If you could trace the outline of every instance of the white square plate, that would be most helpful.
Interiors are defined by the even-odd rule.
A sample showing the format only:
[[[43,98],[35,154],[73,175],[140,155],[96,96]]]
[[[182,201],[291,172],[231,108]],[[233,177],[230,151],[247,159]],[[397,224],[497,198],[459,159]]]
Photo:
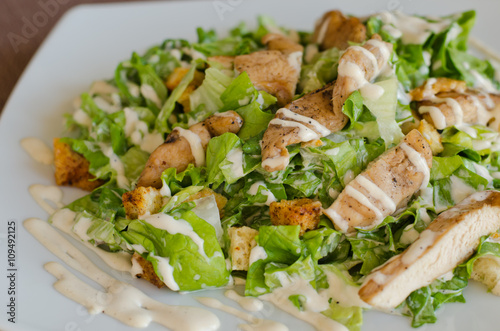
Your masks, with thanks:
[[[279,25],[297,29],[311,30],[315,20],[328,10],[337,8],[348,14],[364,15],[380,11],[398,9],[410,14],[444,15],[471,9],[477,9],[477,22],[472,35],[500,52],[500,35],[498,31],[498,17],[500,2],[491,0],[430,1],[400,0],[375,1],[365,0],[337,1],[220,0],[199,2],[154,2],[79,6],[67,13],[51,33],[27,68],[6,105],[0,124],[0,199],[0,304],[0,330],[70,330],[134,330],[103,314],[90,316],[83,307],[61,295],[52,286],[56,279],[42,268],[49,261],[60,261],[32,237],[23,227],[23,220],[32,217],[47,219],[47,215],[28,194],[28,187],[33,184],[54,185],[53,168],[36,163],[21,148],[20,139],[30,136],[40,138],[50,146],[53,138],[63,134],[62,115],[72,110],[72,100],[88,88],[93,81],[112,77],[116,65],[122,60],[127,59],[134,50],[141,52],[167,38],[184,38],[193,42],[196,37],[196,27],[214,28],[221,33],[243,20],[254,26],[258,14],[265,14],[274,17]],[[498,329],[498,310],[500,299],[486,292],[483,286],[472,283],[465,291],[466,304],[448,304],[438,312],[438,324],[423,326],[420,330],[450,330],[458,331]],[[230,305],[237,305],[223,296],[221,290],[217,291],[181,295],[165,289],[159,290],[144,281],[134,280],[110,269],[94,254],[81,246],[85,253],[102,268],[119,279],[126,279],[155,299],[166,303],[196,305],[195,296],[213,296]],[[16,302],[17,314],[16,324],[7,322],[7,244],[6,237],[8,221],[16,221]],[[363,330],[411,330],[409,319],[375,312],[366,312]],[[292,330],[312,330],[311,326],[269,306],[265,311],[255,315],[285,323]],[[228,314],[212,310],[221,319],[221,330],[235,330],[242,321]],[[69,202],[82,194],[79,190],[65,188],[64,203]],[[152,324],[147,330],[165,330],[158,325]]]

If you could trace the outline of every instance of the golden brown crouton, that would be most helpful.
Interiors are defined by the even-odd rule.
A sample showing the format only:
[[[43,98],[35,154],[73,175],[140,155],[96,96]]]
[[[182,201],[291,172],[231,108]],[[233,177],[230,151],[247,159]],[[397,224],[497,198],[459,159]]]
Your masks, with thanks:
[[[425,83],[409,92],[412,101],[421,101],[426,100],[434,96],[439,93],[444,92],[456,92],[461,93],[465,92],[466,88],[466,82],[443,77],[439,77],[437,78],[432,78],[426,81]]]
[[[143,271],[134,275],[134,276],[138,278],[142,278],[148,281],[159,288],[165,287],[165,285],[155,272],[152,263],[145,259],[138,253],[134,253],[132,257],[132,261],[133,267],[136,263]],[[134,266],[132,270],[136,270]]]
[[[223,216],[223,209],[227,203],[227,199],[223,196],[222,195],[215,192],[209,188],[205,188],[200,191],[190,196],[186,201],[192,201],[213,195],[215,198],[216,203],[219,210],[220,217],[222,218]]]
[[[301,228],[300,235],[303,235],[306,230],[311,230],[317,228],[322,212],[322,206],[320,202],[305,198],[294,200],[283,200],[279,202],[272,202],[270,206],[270,217],[273,225],[300,225]]]
[[[202,84],[204,78],[204,74],[198,71],[195,71],[193,79],[176,102],[180,103],[183,107],[184,112],[188,112],[191,111],[190,106],[190,99],[189,97],[192,92]],[[181,81],[188,72],[190,68],[177,67],[169,76],[165,84],[168,89],[171,90],[175,89],[180,83]]]
[[[437,155],[438,154],[444,150],[444,148],[441,142],[441,137],[438,131],[430,124],[424,119],[422,121],[421,119],[419,126],[418,125],[418,130],[429,144],[431,148],[433,155]]]
[[[366,28],[362,22],[356,17],[346,17],[338,10],[328,12],[323,15],[316,25],[313,37],[313,42],[320,44],[320,49],[323,50],[335,47],[341,50],[345,49],[349,46],[349,42],[360,43],[366,39]]]
[[[491,292],[495,295],[500,296],[500,258],[493,255],[486,255],[477,259],[474,263],[471,278],[482,283],[486,285]]]
[[[249,267],[249,261],[250,255],[252,248],[256,246],[256,242],[254,239],[258,232],[258,231],[246,226],[241,227],[233,227],[229,228],[228,233],[231,242],[229,252],[231,258],[232,264],[232,270],[243,270],[247,271]]]
[[[162,198],[161,194],[159,190],[153,187],[143,187],[141,186],[132,191],[127,192],[123,194],[122,198],[127,217],[130,219],[136,219],[140,216],[148,213],[153,214],[157,212],[162,206]]]
[[[89,173],[89,162],[80,154],[72,150],[68,144],[61,142],[59,138],[55,138],[53,142],[54,146],[55,181],[57,185],[64,185],[77,187],[87,191],[91,191],[103,184],[105,182],[99,179],[95,180],[95,176]]]

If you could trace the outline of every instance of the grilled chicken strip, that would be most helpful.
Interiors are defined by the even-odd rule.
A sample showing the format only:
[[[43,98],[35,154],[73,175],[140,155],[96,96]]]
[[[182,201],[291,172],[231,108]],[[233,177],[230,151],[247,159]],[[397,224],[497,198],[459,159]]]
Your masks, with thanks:
[[[454,207],[442,213],[420,234],[419,238],[402,253],[391,259],[375,270],[367,277],[359,291],[361,299],[373,306],[382,309],[389,309],[397,306],[406,299],[411,292],[429,284],[442,275],[452,270],[458,265],[468,259],[473,254],[479,243],[482,236],[490,234],[500,228],[500,192],[494,191],[485,191],[473,194]]]
[[[500,94],[485,93],[475,90],[467,88],[464,81],[459,81],[447,78],[430,78],[423,85],[410,92],[411,99],[416,102],[416,107],[418,111],[424,119],[434,125],[435,128],[440,130],[455,125],[460,125],[464,123],[485,125],[490,124],[495,130],[499,130],[500,118],[494,120],[496,113],[492,110],[500,106]]]
[[[212,136],[216,136],[228,132],[237,133],[240,129],[243,123],[242,118],[234,111],[227,112],[213,115],[205,120],[192,126],[187,130],[180,128],[175,128],[168,136],[164,143],[154,150],[148,160],[145,167],[138,180],[137,186],[152,187],[159,188],[162,186],[161,175],[164,170],[168,168],[176,168],[177,172],[185,170],[189,164],[193,163],[197,166],[201,166],[205,164],[205,151],[209,141]]]
[[[323,212],[331,219],[338,230],[345,233],[353,232],[355,228],[371,229],[382,222],[385,217],[392,214],[398,209],[406,205],[413,194],[428,184],[432,162],[432,152],[428,143],[416,129],[409,132],[399,145],[387,151],[369,164],[366,170],[349,183],[330,207]]]
[[[360,89],[367,96],[377,98],[378,90],[374,89],[370,82],[378,76],[383,68],[387,64],[392,52],[392,44],[382,41],[379,35],[375,35],[362,46],[350,46],[341,57],[339,61],[338,70],[338,75],[333,92],[333,110],[334,114],[342,114],[342,108],[345,102],[352,92]]]
[[[357,17],[345,17],[339,10],[334,10],[325,13],[318,21],[316,24],[313,36],[312,41],[319,44],[321,50],[323,50],[335,47],[341,50],[345,49],[349,46],[349,42],[362,43],[366,38],[366,27]]]
[[[333,84],[329,84],[324,87],[315,91],[309,93],[291,103],[277,112],[275,118],[270,123],[263,137],[262,144],[262,165],[266,170],[270,172],[283,169],[288,165],[289,159],[289,154],[286,146],[297,143],[318,139],[332,132],[337,131],[343,128],[347,122],[346,116],[336,116],[332,111],[331,95],[333,88]]]
[[[247,72],[251,81],[257,89],[265,91],[275,96],[278,100],[278,105],[282,106],[290,102],[294,96],[296,87],[300,74],[303,52],[302,46],[286,36],[274,33],[266,34],[262,39],[262,43],[267,46],[267,50],[257,51],[253,53],[233,57],[225,56],[216,56],[208,58],[208,61],[218,62],[226,70],[234,68],[238,73]]]
[[[343,114],[342,109],[344,103],[351,93],[360,88],[370,85],[369,81],[373,79],[379,74],[381,69],[387,62],[392,51],[392,45],[381,41],[377,34],[362,47],[358,46],[349,47],[340,59],[337,79],[333,86],[328,85],[321,89],[310,93],[286,106],[278,111],[275,118],[269,124],[262,141],[262,165],[264,169],[270,172],[283,169],[289,164],[289,154],[285,146],[301,142],[306,142],[318,139],[343,128],[349,119]],[[327,99],[331,90],[333,95],[332,103]]]

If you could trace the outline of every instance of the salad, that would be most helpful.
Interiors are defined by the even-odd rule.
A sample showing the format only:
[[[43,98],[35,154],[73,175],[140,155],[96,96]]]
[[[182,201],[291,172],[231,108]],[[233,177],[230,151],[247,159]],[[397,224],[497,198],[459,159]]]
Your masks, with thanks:
[[[497,295],[500,255],[498,190],[500,186],[498,122],[495,116],[500,103],[498,75],[490,61],[478,58],[467,51],[468,34],[475,21],[474,10],[439,18],[409,16],[399,12],[375,14],[361,19],[333,11],[323,14],[312,31],[297,31],[277,26],[270,17],[259,17],[256,30],[240,24],[221,39],[214,31],[197,28],[198,42],[170,39],[117,65],[113,79],[95,82],[75,103],[75,111],[66,116],[67,135],[54,141],[57,184],[76,186],[91,192],[65,207],[74,214],[72,229],[80,238],[108,252],[130,254],[133,274],[158,286],[181,292],[223,287],[238,278],[245,279],[245,295],[275,302],[279,294],[299,312],[317,311],[353,330],[360,330],[365,309],[378,309],[408,316],[413,327],[436,322],[436,310],[447,302],[465,302],[462,292],[471,277],[484,282]]]

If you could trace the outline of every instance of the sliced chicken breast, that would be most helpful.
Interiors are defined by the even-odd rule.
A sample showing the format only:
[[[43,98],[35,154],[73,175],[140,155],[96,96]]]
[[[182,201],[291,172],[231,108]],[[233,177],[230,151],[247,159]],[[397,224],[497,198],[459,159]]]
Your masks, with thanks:
[[[262,142],[262,164],[265,169],[270,172],[283,169],[288,165],[289,159],[289,153],[285,146],[317,139],[343,128],[347,122],[347,118],[342,114],[339,116],[332,112],[331,94],[333,89],[333,82],[320,89],[309,93],[287,105],[284,109],[280,109],[264,134]]]
[[[402,303],[411,292],[428,285],[437,278],[454,269],[458,265],[471,257],[478,245],[482,236],[490,234],[500,228],[500,191],[485,191],[473,194],[454,207],[442,213],[420,234],[419,238],[402,253],[394,257],[375,270],[367,277],[359,291],[360,298],[372,306],[381,309],[391,309]]]
[[[164,170],[170,168],[176,168],[177,172],[182,172],[192,163],[199,167],[205,165],[205,151],[211,137],[221,135],[227,132],[238,133],[244,123],[242,119],[235,111],[230,111],[223,113],[218,113],[211,116],[204,121],[191,126],[188,131],[181,128],[175,128],[168,136],[164,143],[155,149],[149,158],[144,169],[141,174],[137,183],[138,187],[142,186],[146,187],[151,186],[157,188],[162,187],[161,175]]]
[[[430,78],[423,85],[410,92],[413,101],[416,101],[416,108],[421,116],[430,123],[437,129],[441,130],[454,125],[471,124],[476,124],[487,125],[493,122],[500,123],[500,121],[495,121],[494,118],[498,117],[493,110],[500,105],[500,95],[482,92],[477,90],[467,89],[465,82],[446,78]],[[498,124],[493,124],[494,129],[498,130]]]
[[[319,44],[321,50],[323,50],[335,47],[341,50],[345,49],[349,46],[349,42],[362,43],[366,38],[366,26],[356,17],[347,17],[337,10],[327,12],[317,21],[312,39],[313,42]]]
[[[409,132],[399,145],[387,151],[369,164],[366,170],[349,183],[330,207],[324,210],[325,214],[334,222],[335,228],[342,232],[347,233],[353,232],[355,228],[370,229],[381,223],[385,217],[392,214],[400,208],[405,206],[414,193],[427,186],[432,164],[432,152],[430,146],[417,129]]]
[[[364,88],[366,93],[378,92],[374,89],[368,89],[371,87],[370,82],[378,76],[390,58],[393,49],[392,44],[382,41],[379,35],[375,35],[362,46],[350,46],[341,57],[339,61],[337,82],[336,80],[333,92],[333,112],[336,114],[342,114],[342,108],[345,102],[352,92]]]

